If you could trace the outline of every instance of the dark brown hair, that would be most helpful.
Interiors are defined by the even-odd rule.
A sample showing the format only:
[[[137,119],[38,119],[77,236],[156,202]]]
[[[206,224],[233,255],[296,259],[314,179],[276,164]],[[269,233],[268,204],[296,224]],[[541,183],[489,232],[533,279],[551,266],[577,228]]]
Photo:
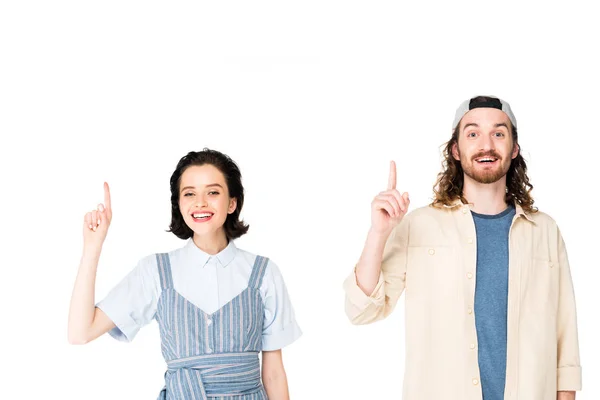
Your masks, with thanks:
[[[456,160],[452,154],[452,149],[455,144],[458,146],[458,137],[460,129],[460,122],[455,129],[450,140],[446,143],[443,151],[444,159],[442,165],[443,171],[439,173],[434,189],[435,198],[431,205],[435,207],[445,206],[449,206],[458,199],[465,204],[469,202],[463,197],[464,173],[460,160]],[[508,204],[512,204],[516,201],[523,209],[526,213],[534,213],[538,211],[533,205],[534,201],[530,193],[534,186],[529,181],[525,159],[521,156],[521,148],[518,154],[512,161],[506,176],[506,180],[507,190],[505,200]],[[511,125],[510,129],[514,145],[518,145],[518,135],[516,127]]]
[[[192,237],[193,233],[192,229],[187,226],[184,220],[179,207],[179,193],[181,177],[185,170],[191,166],[197,166],[209,164],[217,168],[224,176],[228,189],[230,198],[236,198],[237,203],[234,212],[228,215],[224,224],[224,231],[229,241],[240,237],[248,231],[249,226],[239,219],[240,214],[244,203],[244,190],[241,179],[241,173],[238,166],[231,158],[224,154],[215,150],[204,148],[203,151],[197,152],[192,151],[180,159],[170,179],[171,203],[171,208],[172,218],[168,232],[172,232],[178,237],[182,239],[188,239]]]

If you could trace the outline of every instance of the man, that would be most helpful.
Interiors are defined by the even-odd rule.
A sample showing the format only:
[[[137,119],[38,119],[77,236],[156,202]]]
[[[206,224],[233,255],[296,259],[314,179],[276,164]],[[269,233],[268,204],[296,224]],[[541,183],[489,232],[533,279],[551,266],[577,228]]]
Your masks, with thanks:
[[[371,226],[359,263],[344,283],[347,316],[355,324],[368,324],[387,317],[393,310],[402,292],[406,292],[406,362],[403,393],[404,400],[500,400],[505,399],[536,400],[575,399],[575,391],[581,389],[581,374],[574,293],[565,245],[558,227],[552,218],[534,208],[526,164],[520,153],[516,120],[508,103],[495,97],[479,96],[463,102],[458,109],[453,124],[453,135],[444,149],[445,163],[434,189],[435,199],[431,205],[417,209],[406,216],[410,197],[397,191],[395,163],[391,162],[388,188],[373,199],[371,210]]]

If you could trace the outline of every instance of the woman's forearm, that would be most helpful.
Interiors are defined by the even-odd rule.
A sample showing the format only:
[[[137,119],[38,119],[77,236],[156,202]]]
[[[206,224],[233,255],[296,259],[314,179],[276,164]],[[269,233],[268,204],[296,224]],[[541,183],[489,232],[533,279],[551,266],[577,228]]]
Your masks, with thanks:
[[[263,352],[263,359],[262,378],[266,393],[269,400],[289,400],[289,392],[287,378],[284,366],[282,361],[281,350],[271,351]]]

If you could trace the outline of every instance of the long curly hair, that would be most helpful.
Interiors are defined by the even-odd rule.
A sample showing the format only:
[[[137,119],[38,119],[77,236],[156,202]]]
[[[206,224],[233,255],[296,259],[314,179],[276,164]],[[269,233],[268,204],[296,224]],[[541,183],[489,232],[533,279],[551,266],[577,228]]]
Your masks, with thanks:
[[[458,139],[460,123],[453,132],[451,139],[444,146],[443,152],[444,160],[442,163],[443,170],[438,175],[437,181],[433,189],[435,197],[431,205],[435,207],[450,206],[458,199],[464,204],[468,203],[467,199],[463,197],[464,173],[460,160],[456,160],[452,154],[452,149],[455,144],[458,145]],[[505,197],[506,204],[512,204],[516,201],[523,209],[527,213],[534,213],[539,210],[533,206],[534,201],[530,193],[533,187],[527,175],[527,166],[525,160],[521,154],[520,148],[517,157],[512,160],[506,178],[507,189]],[[512,138],[515,145],[518,143],[518,135],[516,127],[512,126]]]

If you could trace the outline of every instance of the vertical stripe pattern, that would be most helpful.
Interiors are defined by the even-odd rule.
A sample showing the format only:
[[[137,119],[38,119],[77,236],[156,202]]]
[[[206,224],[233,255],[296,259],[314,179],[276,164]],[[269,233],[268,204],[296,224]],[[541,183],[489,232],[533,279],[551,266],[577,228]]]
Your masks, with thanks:
[[[258,354],[261,350],[264,312],[262,300],[259,289],[269,260],[260,256],[256,257],[247,288],[229,302],[212,314],[207,314],[174,290],[169,255],[164,253],[156,255],[162,292],[158,304],[156,319],[159,325],[162,353],[168,367],[165,377],[165,386],[159,395],[158,400],[206,400],[210,399],[237,400],[268,400],[262,384]]]

